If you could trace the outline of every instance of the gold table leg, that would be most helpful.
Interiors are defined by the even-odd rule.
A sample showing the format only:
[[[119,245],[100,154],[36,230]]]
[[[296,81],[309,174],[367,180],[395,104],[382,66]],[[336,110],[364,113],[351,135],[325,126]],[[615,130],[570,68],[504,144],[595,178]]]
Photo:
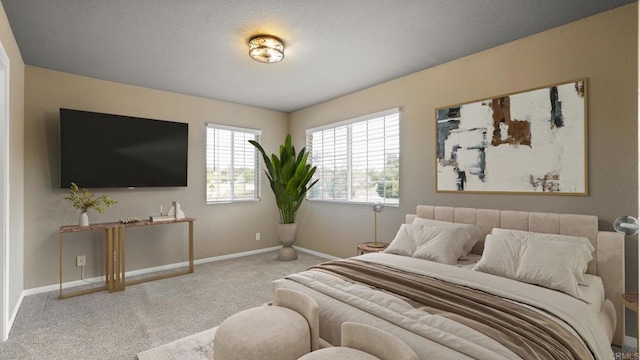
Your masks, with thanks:
[[[125,265],[124,260],[125,246],[124,231],[124,227],[119,226],[114,230],[116,243],[114,251],[114,267],[116,279],[116,287],[115,291],[121,291],[125,288],[124,284],[124,280],[125,276],[124,269]]]
[[[189,224],[189,273],[193,273],[194,271],[194,261],[193,240],[193,221],[190,221]]]
[[[125,273],[126,269],[125,264],[126,243],[125,238],[125,229],[123,226],[119,228],[120,237],[121,241],[121,266],[120,270],[121,276],[121,282],[122,290],[124,290],[125,286]]]
[[[111,228],[104,229],[106,233],[105,240],[107,244],[106,258],[107,268],[107,284],[109,293],[114,291],[115,284],[114,271],[113,267],[114,263],[113,250],[114,252],[113,229]]]
[[[106,259],[107,265],[107,280],[109,292],[115,292],[124,290],[124,270],[125,266],[124,259],[125,246],[124,231],[124,227],[120,226],[110,228],[106,229],[107,253]]]
[[[60,279],[59,298],[62,299],[88,294],[109,289],[110,282],[108,268],[109,268],[108,253],[108,248],[111,243],[109,239],[109,234],[107,230],[105,230],[105,251],[106,255],[105,264],[106,269],[105,278],[105,285],[91,288],[83,290],[74,291],[66,293],[67,294],[63,293],[63,279],[62,256],[63,234],[61,231],[59,234],[59,275]]]
[[[63,284],[62,265],[62,239],[63,235],[60,231],[59,236],[59,287],[59,297],[63,299],[62,282]]]
[[[104,258],[105,266],[105,287],[109,285],[111,281],[109,269],[109,240],[108,229],[105,229],[104,244],[105,250],[104,248],[104,252],[105,260]]]

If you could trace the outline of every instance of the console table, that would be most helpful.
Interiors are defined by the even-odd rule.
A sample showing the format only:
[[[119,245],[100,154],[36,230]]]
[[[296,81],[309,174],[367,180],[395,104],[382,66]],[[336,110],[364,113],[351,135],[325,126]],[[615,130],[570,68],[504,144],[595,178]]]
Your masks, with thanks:
[[[131,285],[176,276],[193,273],[194,269],[193,242],[193,223],[196,219],[188,218],[163,221],[154,221],[146,220],[124,224],[117,222],[92,224],[88,226],[60,226],[59,233],[60,298],[66,298],[106,290],[110,292],[121,291],[125,289],[125,229],[129,227],[138,227],[171,224],[182,223],[188,223],[189,231],[189,264],[188,269],[129,281],[127,285]],[[86,231],[104,231],[105,259],[105,285],[63,294],[63,290],[62,286],[63,280],[62,264],[63,238],[63,234],[83,232]]]

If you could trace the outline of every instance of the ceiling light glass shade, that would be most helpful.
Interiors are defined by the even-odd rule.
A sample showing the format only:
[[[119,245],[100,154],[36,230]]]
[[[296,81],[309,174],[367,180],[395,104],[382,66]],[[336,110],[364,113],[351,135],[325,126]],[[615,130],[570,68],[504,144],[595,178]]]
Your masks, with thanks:
[[[284,46],[282,41],[276,37],[268,35],[260,35],[250,39],[249,44],[250,49],[249,54],[251,58],[257,61],[265,63],[273,63],[280,62],[284,57]]]

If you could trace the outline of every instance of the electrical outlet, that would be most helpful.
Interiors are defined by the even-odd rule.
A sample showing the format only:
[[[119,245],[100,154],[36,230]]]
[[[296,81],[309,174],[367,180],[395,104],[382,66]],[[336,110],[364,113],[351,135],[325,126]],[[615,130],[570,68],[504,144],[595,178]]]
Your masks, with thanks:
[[[255,238],[257,241],[261,240],[261,236],[260,232],[257,232],[255,236]]]
[[[84,255],[80,255],[82,256],[77,256],[76,261],[76,267],[86,266],[86,259]]]

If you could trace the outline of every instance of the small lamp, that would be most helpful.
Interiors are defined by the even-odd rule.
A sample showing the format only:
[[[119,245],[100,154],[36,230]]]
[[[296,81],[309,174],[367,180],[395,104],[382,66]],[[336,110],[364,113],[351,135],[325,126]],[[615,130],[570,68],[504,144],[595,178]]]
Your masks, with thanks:
[[[622,216],[615,219],[613,225],[615,231],[622,234],[626,236],[632,236],[638,234],[639,224],[638,218],[631,216]]]
[[[385,206],[381,203],[377,203],[373,204],[372,208],[374,212],[374,242],[372,243],[367,243],[367,246],[373,248],[381,248],[385,246],[386,244],[377,242],[377,215],[378,213],[383,211],[384,207]]]
[[[638,234],[639,224],[638,218],[631,216],[622,216],[615,219],[613,223],[614,230],[619,233],[626,237],[631,236]],[[623,319],[624,319],[626,310],[628,308],[634,310],[636,313],[638,309],[638,292],[636,291],[634,292],[625,292],[621,295],[621,299],[623,312]],[[624,334],[624,328],[621,332]],[[624,336],[623,337],[623,346],[624,344]],[[624,327],[624,320],[623,324]],[[639,342],[640,345],[640,339]]]
[[[274,36],[268,35],[259,35],[249,39],[249,54],[251,58],[259,62],[266,63],[276,63],[281,61],[284,57],[284,46],[282,40]]]

